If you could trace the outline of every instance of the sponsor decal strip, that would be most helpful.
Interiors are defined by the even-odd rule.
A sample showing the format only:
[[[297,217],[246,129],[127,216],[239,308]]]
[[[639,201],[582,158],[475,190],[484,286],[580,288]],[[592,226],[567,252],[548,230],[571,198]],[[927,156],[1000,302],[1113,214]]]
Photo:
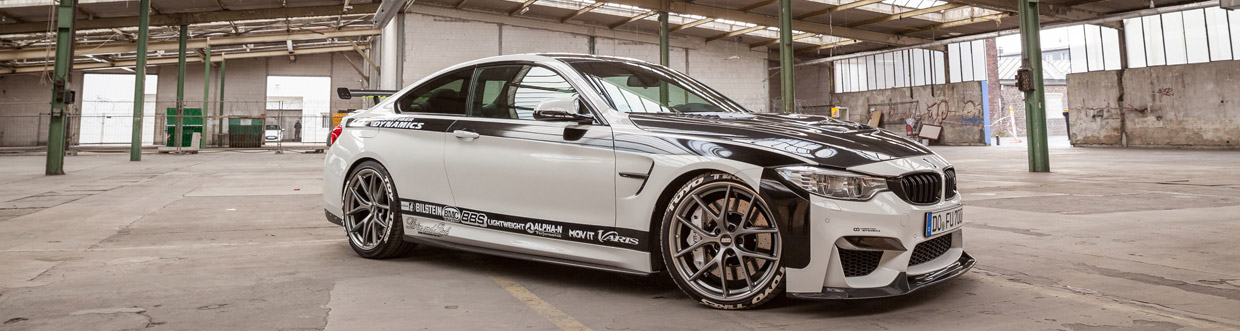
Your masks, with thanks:
[[[560,222],[485,212],[460,208],[433,203],[413,200],[402,200],[400,205],[403,214],[432,219],[438,219],[446,222],[513,233],[552,238],[569,241],[644,251],[648,250],[647,233],[642,231],[618,228]]]

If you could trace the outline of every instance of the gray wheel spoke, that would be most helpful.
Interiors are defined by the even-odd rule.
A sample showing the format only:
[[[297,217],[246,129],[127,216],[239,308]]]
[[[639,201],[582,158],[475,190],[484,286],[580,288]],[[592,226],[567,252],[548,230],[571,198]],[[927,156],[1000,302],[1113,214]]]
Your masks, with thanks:
[[[717,221],[721,220],[721,216],[716,214],[712,211],[711,211],[709,207],[710,205],[704,202],[700,197],[696,195],[692,195],[692,197],[699,205],[710,218]]]
[[[779,231],[775,228],[771,227],[763,227],[759,228],[743,228],[733,233],[737,236],[756,234],[765,234],[776,233]]]
[[[730,208],[730,200],[732,192],[732,186],[728,186],[725,191],[724,197],[721,201],[723,206],[720,209],[720,216],[726,215]]]
[[[717,264],[717,260],[713,259],[705,265],[703,265],[698,271],[688,278],[688,281],[694,281],[698,279]]]
[[[740,263],[740,269],[745,281],[748,288],[753,289],[754,285],[749,274],[748,265],[746,262],[745,258],[737,254],[738,259]]]
[[[689,247],[679,251],[673,255],[678,258],[695,250],[699,249],[712,242],[705,240],[700,240]]]
[[[712,239],[716,239],[720,236],[708,232],[684,218],[680,216],[675,216],[677,220],[688,227],[694,232],[703,237]]]
[[[734,247],[735,253],[739,256],[761,259],[771,261],[775,261],[778,257],[755,252],[749,251],[739,247]]]
[[[368,206],[372,204],[371,202],[365,199],[363,199],[361,194],[357,191],[357,187],[350,187],[350,192],[354,199],[360,204]]]
[[[369,209],[363,206],[360,206],[353,209],[346,213],[351,215],[359,213],[359,212],[368,211]]]
[[[728,297],[728,290],[727,286],[728,280],[728,275],[727,277],[728,270],[726,267],[726,254],[729,250],[720,250],[717,258],[720,262],[719,261],[720,279],[720,284],[721,292],[723,297]]]
[[[745,228],[749,221],[753,211],[756,209],[756,205],[754,203],[758,197],[754,196],[750,200],[745,212],[742,216],[740,224],[737,226],[740,228]]]

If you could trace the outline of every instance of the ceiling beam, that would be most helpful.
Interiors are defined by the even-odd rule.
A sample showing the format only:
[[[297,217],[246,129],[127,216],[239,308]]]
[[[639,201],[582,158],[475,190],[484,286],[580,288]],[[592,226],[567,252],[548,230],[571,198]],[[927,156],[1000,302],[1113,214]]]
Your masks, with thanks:
[[[841,41],[815,46],[798,49],[795,50],[795,52],[813,52],[832,48],[855,44],[861,43],[863,41],[855,40],[844,40]]]
[[[884,1],[885,0],[859,0],[831,8],[822,9],[795,16],[794,19],[807,19],[807,18],[819,16],[835,12],[846,10]]]
[[[609,29],[615,29],[619,27],[657,14],[657,11],[652,10],[629,18],[621,22],[609,26]]]
[[[712,22],[717,19],[713,18],[705,18],[680,25],[669,29],[669,32],[675,32],[679,31],[693,27]]]
[[[767,46],[775,44],[779,42],[778,38],[751,44],[748,47],[753,48]],[[815,33],[804,33],[802,34],[794,35],[792,39],[794,41],[814,36],[819,35]]]
[[[273,34],[246,36],[218,37],[207,39],[194,39],[187,42],[187,48],[201,48],[210,46],[243,44],[301,40],[310,40],[330,38],[340,38],[378,35],[381,30],[375,29],[355,29],[351,30],[338,30],[323,32],[306,32],[287,34]],[[117,44],[94,47],[93,45],[79,44],[75,48],[74,56],[82,56],[94,54],[102,54],[132,52],[136,51],[136,43],[117,43]],[[55,56],[41,48],[39,49],[29,49],[0,51],[0,61],[23,59],[47,59]],[[148,44],[148,51],[167,50],[176,50],[180,48],[177,41],[167,41],[165,42],[152,42]]]
[[[756,26],[747,28],[728,32],[712,36],[705,39],[705,42],[710,42],[716,40],[733,37],[760,30],[768,28],[762,25]]]
[[[521,12],[521,11],[526,9],[528,8],[538,1],[539,0],[526,0],[526,1],[516,8],[508,12],[508,16],[514,16]]]
[[[747,12],[759,8],[774,4],[778,0],[764,0],[759,2],[737,9],[738,11]]]
[[[589,12],[595,9],[604,5],[604,2],[596,2],[578,10],[571,14],[560,19],[561,24],[568,21],[568,20],[572,19]]]
[[[805,32],[811,32],[850,39],[857,39],[865,41],[891,45],[912,45],[931,41],[926,39],[903,36],[879,32],[800,20],[793,20],[792,25],[793,29]],[[679,13],[724,19],[768,26],[778,26],[778,17],[720,8],[682,2],[671,2],[671,11]],[[631,4],[639,6],[646,5],[652,2],[657,4],[658,0],[613,0],[613,2]]]
[[[26,23],[26,21],[13,16],[10,14],[2,10],[0,10],[0,18],[11,20],[18,23]]]
[[[211,57],[211,62],[249,58],[274,57],[291,55],[285,50],[275,50],[273,51],[247,52],[230,53]],[[136,65],[136,60],[126,60],[109,63],[105,62],[76,63],[72,66],[74,70],[109,68],[120,67],[131,67]],[[293,55],[321,54],[325,53],[344,52],[353,51],[352,46],[336,46],[332,47],[307,48],[293,50]],[[41,65],[36,66],[18,67],[4,71],[0,71],[0,74],[43,72],[51,68]],[[174,56],[147,59],[147,66],[178,64],[178,58]],[[198,63],[203,61],[203,56],[187,57],[186,62]]]
[[[793,19],[792,28],[799,31],[816,33],[848,39],[855,39],[889,45],[905,46],[931,42],[932,40],[873,31]],[[702,5],[678,1],[670,2],[669,10],[676,13],[730,20],[768,26],[778,26],[778,17],[746,12],[723,8]],[[645,8],[659,8],[661,0],[609,0],[610,3],[630,5]]]
[[[1071,6],[1055,5],[1039,2],[1039,11],[1041,16],[1049,17],[1062,20],[1081,20],[1099,17],[1105,15],[1102,13],[1074,8]],[[1011,0],[949,0],[950,2],[988,9],[1009,12],[1018,12],[1018,2]]]
[[[848,25],[851,27],[856,27],[878,23],[903,19],[931,13],[965,6],[964,4],[948,3],[946,4],[937,6],[914,10],[904,12],[862,21]]]
[[[923,27],[901,31],[900,34],[905,34],[924,31],[936,30],[955,27],[991,21],[998,22],[1003,19],[1018,16],[1013,13],[998,13],[994,14],[972,17],[958,20],[945,22]]]
[[[330,16],[340,15],[340,6],[336,5],[328,6],[300,7],[218,11],[191,13],[165,14],[150,15],[149,26],[164,26],[186,24],[196,24],[227,21],[278,19],[297,17]],[[76,20],[75,25],[76,31],[130,27],[136,27],[136,16],[131,17],[99,18],[92,20]],[[0,35],[12,34],[45,32],[49,22],[29,22],[13,24],[0,24]],[[379,8],[377,3],[353,5],[355,10],[363,12],[371,12]]]

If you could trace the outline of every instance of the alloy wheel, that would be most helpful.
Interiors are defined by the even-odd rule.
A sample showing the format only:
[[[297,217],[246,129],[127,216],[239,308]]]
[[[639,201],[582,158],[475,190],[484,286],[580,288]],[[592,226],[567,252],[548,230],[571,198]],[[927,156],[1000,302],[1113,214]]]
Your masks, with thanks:
[[[726,301],[745,299],[764,289],[778,271],[781,245],[779,233],[770,212],[755,192],[744,186],[730,182],[718,182],[701,187],[691,192],[674,211],[672,224],[666,245],[670,248],[675,271],[698,293],[715,300]]]
[[[386,181],[378,171],[366,167],[357,172],[349,181],[344,192],[345,227],[350,240],[355,246],[364,250],[372,250],[387,239],[389,227],[393,224],[393,214],[391,210],[391,204],[394,199]]]

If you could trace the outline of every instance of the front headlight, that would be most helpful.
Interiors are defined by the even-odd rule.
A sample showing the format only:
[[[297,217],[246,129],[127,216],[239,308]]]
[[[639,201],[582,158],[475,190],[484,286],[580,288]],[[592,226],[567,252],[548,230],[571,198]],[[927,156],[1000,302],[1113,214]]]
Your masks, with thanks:
[[[868,176],[851,172],[832,170],[809,166],[792,166],[775,169],[781,176],[788,181],[814,194],[834,199],[853,200],[868,200],[878,193],[887,190],[886,178]]]

